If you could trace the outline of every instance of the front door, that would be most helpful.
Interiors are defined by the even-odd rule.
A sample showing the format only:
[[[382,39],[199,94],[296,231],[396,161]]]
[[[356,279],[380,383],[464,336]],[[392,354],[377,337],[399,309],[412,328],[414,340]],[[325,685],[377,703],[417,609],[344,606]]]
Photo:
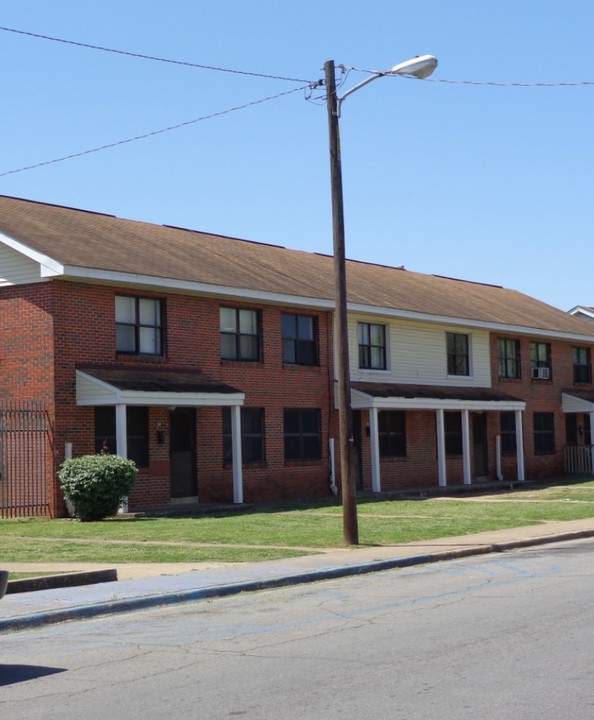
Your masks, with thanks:
[[[196,412],[194,408],[181,408],[170,411],[170,499],[197,498],[196,463]]]
[[[487,435],[486,413],[473,413],[472,418],[473,451],[474,467],[474,477],[484,477],[488,475]]]

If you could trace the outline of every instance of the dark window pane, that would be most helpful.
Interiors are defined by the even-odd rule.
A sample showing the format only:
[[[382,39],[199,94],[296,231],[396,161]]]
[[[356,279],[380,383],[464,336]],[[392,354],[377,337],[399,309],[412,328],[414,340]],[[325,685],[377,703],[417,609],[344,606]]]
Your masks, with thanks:
[[[264,461],[264,411],[260,408],[241,408],[242,462],[247,463],[260,462]],[[223,460],[225,464],[232,463],[232,433],[231,408],[223,408]]]
[[[517,449],[516,440],[516,421],[514,412],[500,412],[500,419],[501,451],[507,454],[515,454]]]
[[[317,363],[317,350],[315,338],[315,326],[314,319],[309,316],[287,314],[283,314],[281,321],[282,325],[283,347],[283,362],[293,364],[303,364],[312,365]]]
[[[237,359],[236,335],[222,334],[221,337],[221,355],[223,359]]]
[[[406,457],[405,411],[381,411],[378,417],[380,457]]]
[[[162,310],[162,302],[156,299],[120,296],[116,296],[115,301],[116,335],[116,351],[123,353],[158,355],[162,354],[162,326],[161,322]]]
[[[221,358],[229,360],[256,361],[260,360],[260,337],[258,311],[252,310],[225,308],[220,308],[221,348]]]
[[[448,411],[444,413],[445,440],[446,452],[447,455],[457,456],[462,454],[462,416],[460,412],[454,411]]]
[[[134,461],[138,467],[147,467],[149,463],[148,430],[148,409],[144,407],[127,407],[126,412],[127,438],[127,452],[128,458]],[[115,407],[95,407],[95,446],[96,452],[101,452],[107,448],[107,452],[114,454],[117,452],[116,441],[116,430]]]
[[[240,358],[243,360],[258,360],[258,339],[257,337],[241,335],[240,338]]]
[[[533,413],[534,445],[535,453],[540,454],[554,454],[555,450],[554,423],[554,413]]]
[[[321,439],[320,416],[319,410],[294,409],[284,411],[284,434],[285,460],[305,460],[321,458]]]
[[[379,324],[359,323],[358,328],[359,354],[359,367],[363,369],[372,369],[385,370],[387,366],[386,357],[386,341],[385,326]]]

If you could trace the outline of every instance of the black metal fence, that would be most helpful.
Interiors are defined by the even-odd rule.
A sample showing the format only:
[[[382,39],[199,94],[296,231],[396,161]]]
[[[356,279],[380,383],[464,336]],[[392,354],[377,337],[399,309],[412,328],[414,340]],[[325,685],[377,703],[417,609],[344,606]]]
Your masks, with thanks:
[[[50,425],[46,409],[43,403],[35,401],[0,401],[0,517],[6,518],[13,517],[43,516],[50,514],[50,474],[53,470]]]

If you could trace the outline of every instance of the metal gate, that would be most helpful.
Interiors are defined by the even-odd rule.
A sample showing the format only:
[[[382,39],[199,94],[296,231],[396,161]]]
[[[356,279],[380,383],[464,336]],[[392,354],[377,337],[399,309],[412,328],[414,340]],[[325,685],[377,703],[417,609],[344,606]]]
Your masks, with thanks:
[[[0,401],[0,518],[42,516],[50,514],[50,501],[49,497],[51,478],[49,474],[53,469],[50,426],[46,409],[43,403],[35,401]]]
[[[564,450],[565,460],[565,470],[566,474],[585,474],[589,475],[593,473],[592,466],[592,445],[586,445],[580,446],[574,445],[566,445]]]

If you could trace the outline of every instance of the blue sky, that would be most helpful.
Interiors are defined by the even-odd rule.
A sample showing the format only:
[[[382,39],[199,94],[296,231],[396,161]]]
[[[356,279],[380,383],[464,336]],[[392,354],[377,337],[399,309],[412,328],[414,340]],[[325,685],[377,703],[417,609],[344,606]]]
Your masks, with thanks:
[[[0,193],[149,221],[330,254],[332,242],[327,120],[322,91],[306,92],[308,82],[322,79],[325,60],[351,68],[342,91],[367,77],[366,70],[384,70],[415,55],[429,53],[439,57],[439,68],[428,81],[384,77],[347,99],[341,120],[347,257],[513,288],[565,310],[579,304],[593,305],[594,182],[594,4],[589,0],[500,0],[493,2],[454,0],[340,2],[312,0],[151,0],[22,0],[0,6],[0,26],[110,48],[196,64],[296,79],[282,80],[161,63],[0,31],[2,109],[0,113]],[[5,173],[190,121],[292,90],[292,94],[103,151],[17,173]],[[517,83],[546,83],[553,87],[517,87]]]

